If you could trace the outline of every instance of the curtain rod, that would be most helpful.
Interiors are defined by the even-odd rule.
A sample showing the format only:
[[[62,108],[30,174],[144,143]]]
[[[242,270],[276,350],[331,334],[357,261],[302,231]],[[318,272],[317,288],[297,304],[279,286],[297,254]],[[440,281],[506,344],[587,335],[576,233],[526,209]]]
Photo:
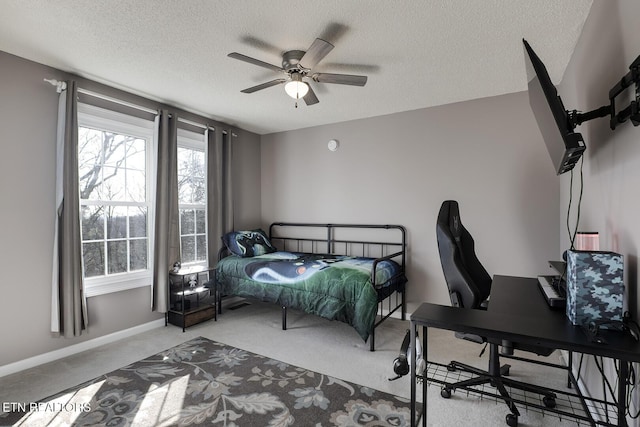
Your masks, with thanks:
[[[208,124],[204,124],[192,121],[178,117],[178,121],[183,123],[197,127],[205,130],[209,129],[215,131],[215,127]],[[236,137],[238,136],[236,133],[232,132],[230,133],[232,137]],[[222,133],[225,134],[229,134],[229,131],[223,129]]]
[[[159,114],[157,110],[152,109],[98,93],[81,88],[78,88],[78,92],[86,95],[118,104],[156,115]],[[59,93],[66,89],[66,82],[53,79],[45,79],[43,80],[56,87],[56,91]],[[215,127],[205,124],[196,122],[178,117],[178,121],[197,127],[204,129],[210,129],[215,130]],[[231,133],[232,137],[237,137],[237,134]],[[224,135],[228,133],[227,131],[223,131]]]
[[[78,92],[92,97],[111,102],[124,106],[136,109],[145,112],[156,115],[159,114],[157,110],[149,108],[135,104],[115,98],[105,95],[101,94],[82,88],[78,88]]]
[[[197,127],[206,130],[206,129],[210,129],[215,130],[215,128],[214,127],[207,124],[200,123],[192,121],[178,117],[178,121],[183,123]]]
[[[157,110],[152,109],[115,98],[105,95],[101,94],[82,88],[78,88],[78,92],[89,96],[118,104],[124,106],[132,108],[155,115],[158,113]],[[43,80],[55,86],[58,93],[66,89],[66,82],[53,79],[45,79]]]

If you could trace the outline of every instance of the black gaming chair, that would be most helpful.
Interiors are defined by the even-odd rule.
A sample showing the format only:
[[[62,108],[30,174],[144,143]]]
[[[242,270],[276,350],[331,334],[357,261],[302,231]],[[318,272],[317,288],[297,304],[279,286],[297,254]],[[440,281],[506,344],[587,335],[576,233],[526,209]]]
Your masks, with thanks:
[[[444,201],[438,215],[436,231],[441,263],[448,288],[452,306],[464,309],[475,309],[482,310],[487,308],[487,300],[490,295],[492,279],[476,256],[473,238],[461,223],[457,201]],[[504,341],[493,341],[481,336],[463,333],[456,333],[456,337],[482,344],[487,343],[490,348],[489,369],[485,371],[454,361],[447,366],[449,371],[461,370],[473,373],[476,377],[456,383],[445,385],[441,391],[442,397],[449,398],[452,390],[488,383],[496,388],[512,412],[506,416],[506,421],[509,426],[517,426],[519,412],[509,395],[506,386],[543,395],[543,402],[548,407],[555,407],[555,395],[552,391],[506,378],[509,373],[509,365],[500,366],[499,353],[499,346],[503,346],[503,350],[511,354],[514,348],[547,356],[554,350],[521,345]]]

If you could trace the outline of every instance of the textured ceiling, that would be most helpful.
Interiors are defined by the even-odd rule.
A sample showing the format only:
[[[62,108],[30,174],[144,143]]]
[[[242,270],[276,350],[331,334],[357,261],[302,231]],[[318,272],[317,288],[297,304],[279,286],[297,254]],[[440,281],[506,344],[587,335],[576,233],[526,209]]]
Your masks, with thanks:
[[[522,38],[526,38],[546,64],[553,81],[559,84],[591,6],[592,0],[475,0],[325,0],[321,1],[247,0],[3,0],[0,4],[0,50],[164,102],[262,134],[392,113],[526,90]],[[280,66],[282,52],[294,49],[306,50],[318,36],[336,45],[313,71],[369,75],[366,87],[311,83],[321,103],[308,107],[302,101],[297,109],[280,85],[251,94],[239,93],[243,89],[280,77],[278,73],[226,57],[234,51]]]

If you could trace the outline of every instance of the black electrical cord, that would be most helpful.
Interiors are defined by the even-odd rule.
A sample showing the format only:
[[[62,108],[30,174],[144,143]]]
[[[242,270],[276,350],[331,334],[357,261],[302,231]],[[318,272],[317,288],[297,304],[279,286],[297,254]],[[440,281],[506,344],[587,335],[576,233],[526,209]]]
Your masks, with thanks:
[[[626,386],[631,386],[627,389],[626,400],[626,413],[625,415],[632,419],[636,419],[640,418],[640,409],[639,407],[635,413],[631,413],[631,405],[633,402],[633,395],[638,386],[634,365],[633,363],[630,363],[628,376],[624,380]],[[595,355],[594,360],[603,380],[602,386],[604,391],[605,385],[613,399],[613,403],[617,406],[617,400],[614,393],[614,389],[607,378],[604,373],[602,357],[600,357],[600,363]],[[617,389],[619,385],[618,383],[619,369],[618,363],[614,360],[614,366],[616,373],[616,378],[615,389]],[[605,410],[607,421],[609,420],[608,411]],[[605,402],[607,402],[606,393],[605,394]]]
[[[640,384],[638,384],[634,365],[633,363],[629,363],[629,373],[624,383],[628,386],[626,398],[626,416],[632,419],[636,419],[640,418],[640,406],[635,413],[631,413],[631,405],[633,402],[633,397],[634,393]],[[593,357],[603,380],[602,390],[605,390],[605,385],[608,389],[609,393],[613,398],[613,402],[617,407],[617,400],[612,387],[604,373],[603,362],[599,362],[597,357],[594,355]],[[577,370],[577,374],[575,379],[578,383],[581,377],[584,354],[580,352],[580,357]],[[605,415],[608,423],[609,421],[609,411],[606,409],[608,405],[607,396],[606,392],[604,393]],[[614,366],[616,373],[616,390],[618,385],[619,369],[618,365],[614,359]]]
[[[627,385],[630,386],[627,391],[627,402],[626,406],[627,410],[627,416],[633,419],[638,419],[640,416],[640,408],[638,408],[637,412],[633,414],[631,413],[630,409],[633,402],[633,395],[636,390],[638,385],[636,381],[636,377],[634,364],[630,362],[629,375],[627,382]]]
[[[607,402],[606,395],[605,384],[612,398],[613,404],[617,407],[618,403],[617,400],[616,395],[609,381],[604,372],[603,365],[603,361],[598,362],[598,357],[594,355],[593,357],[597,368],[601,375],[602,381],[603,390],[605,390],[604,397],[605,395],[605,402]],[[605,408],[606,419],[609,423],[609,411]],[[617,367],[615,367],[615,368],[617,372]],[[599,358],[602,359],[602,357]]]
[[[584,186],[584,181],[583,166],[584,162],[583,155],[580,159],[580,188],[575,225],[573,232],[572,232],[570,224],[570,215],[573,202],[573,186],[574,170],[572,169],[570,173],[570,178],[569,201],[566,221],[570,244],[570,249],[573,250],[579,224],[580,219],[581,203],[583,194]]]

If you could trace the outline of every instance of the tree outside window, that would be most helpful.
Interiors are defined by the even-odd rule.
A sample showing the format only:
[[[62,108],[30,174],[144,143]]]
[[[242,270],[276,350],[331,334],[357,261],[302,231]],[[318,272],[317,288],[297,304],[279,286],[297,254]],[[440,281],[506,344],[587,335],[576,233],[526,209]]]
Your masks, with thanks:
[[[150,218],[153,198],[149,190],[151,148],[153,135],[152,122],[130,117],[85,106],[83,114],[79,114],[78,153],[83,270],[88,289],[99,281],[101,285],[109,281],[122,281],[123,277],[131,278],[140,277],[140,273],[150,275]],[[136,126],[137,121],[144,122],[145,126]],[[130,287],[141,286],[138,282]]]
[[[203,137],[199,135],[185,132],[178,135],[178,184],[180,223],[181,255],[183,264],[202,263],[207,264],[206,195],[206,160]]]
[[[84,127],[79,128],[79,178],[82,210],[82,234],[85,277],[91,277],[148,269],[148,212],[146,200],[146,151],[147,141],[138,137]]]

